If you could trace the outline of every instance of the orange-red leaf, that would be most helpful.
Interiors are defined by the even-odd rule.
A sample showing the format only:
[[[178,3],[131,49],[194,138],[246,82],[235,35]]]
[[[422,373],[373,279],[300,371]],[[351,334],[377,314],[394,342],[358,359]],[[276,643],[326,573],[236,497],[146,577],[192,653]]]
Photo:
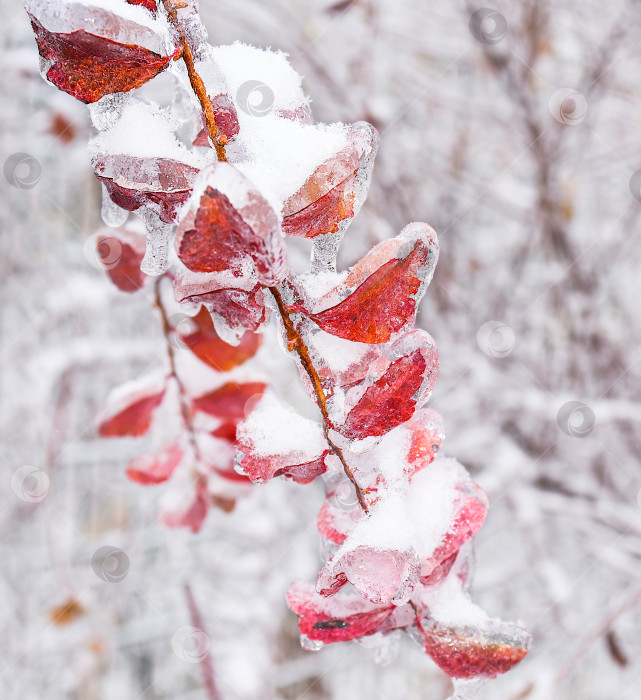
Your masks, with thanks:
[[[135,482],[145,485],[159,484],[169,479],[180,462],[183,456],[183,452],[179,445],[174,443],[160,453],[148,455],[142,455],[133,459],[129,464],[126,471],[128,478]]]
[[[96,253],[108,275],[117,288],[125,292],[132,293],[140,289],[147,278],[140,268],[141,263],[145,253],[145,237],[140,234],[123,229],[116,229],[104,228],[96,234]]]
[[[57,33],[49,31],[34,17],[30,15],[40,55],[51,64],[46,74],[47,79],[59,88],[82,102],[92,103],[109,94],[129,91],[142,85],[166,68],[172,57],[160,55],[136,44],[123,44],[91,33],[81,29],[68,33]]]
[[[373,272],[367,276],[347,298],[329,309],[309,315],[323,330],[347,340],[372,344],[387,342],[392,336],[414,320],[417,306],[433,273],[438,251],[436,238],[432,230],[424,224],[410,224],[395,240],[396,244],[393,257],[382,264]],[[375,249],[369,257],[377,257]]]
[[[215,390],[193,400],[193,407],[210,415],[230,421],[240,421],[252,407],[247,405],[250,399],[258,400],[268,386],[263,382],[252,382],[239,384],[234,382],[229,382]]]
[[[165,390],[148,395],[141,396],[135,395],[132,402],[127,404],[118,412],[99,424],[98,430],[100,437],[138,437],[147,432],[150,427],[154,410],[161,402],[164,396]]]
[[[248,331],[244,333],[238,345],[234,347],[222,340],[216,331],[210,314],[205,307],[201,307],[197,315],[190,320],[193,325],[189,332],[181,333],[180,326],[177,330],[183,343],[201,360],[213,368],[221,372],[226,372],[243,363],[255,355],[262,342],[262,336]]]

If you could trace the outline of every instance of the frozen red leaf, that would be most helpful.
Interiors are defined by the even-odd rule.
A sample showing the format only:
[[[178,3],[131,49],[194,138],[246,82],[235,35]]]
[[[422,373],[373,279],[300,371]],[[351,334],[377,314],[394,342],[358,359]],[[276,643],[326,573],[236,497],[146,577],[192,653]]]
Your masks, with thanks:
[[[288,460],[278,456],[264,457],[258,457],[251,455],[245,455],[237,461],[239,467],[253,482],[264,482],[274,477],[285,476],[300,484],[306,484],[310,483],[327,470],[325,460],[330,450],[325,450],[321,456],[314,460],[298,464],[288,464]]]
[[[157,12],[157,8],[155,0],[126,0],[128,4],[135,5],[140,5],[144,7],[150,11],[155,15]]]
[[[239,127],[238,116],[234,104],[227,94],[220,94],[211,99],[214,115],[214,119],[221,136],[220,141],[224,146],[232,138],[239,133]],[[202,122],[203,126],[194,140],[192,145],[206,147],[211,146],[203,117]]]
[[[101,437],[138,437],[146,433],[150,428],[154,410],[160,405],[165,393],[165,388],[150,393],[147,389],[136,390],[116,401],[110,406],[106,417],[102,419],[98,427],[98,432]]]
[[[284,475],[301,484],[309,483],[327,470],[326,459],[330,452],[320,425],[297,414],[292,408],[281,403],[272,394],[267,394],[260,401],[251,413],[239,426],[237,436],[236,468],[255,482],[264,482],[278,476]],[[283,426],[287,426],[287,430],[283,432]]]
[[[166,68],[173,56],[161,55],[137,44],[123,44],[81,29],[68,33],[58,33],[47,30],[34,16],[30,15],[40,55],[49,66],[46,75],[47,79],[59,88],[84,103],[92,103],[109,94],[125,92],[141,86]]]
[[[198,189],[194,191],[192,209],[180,224],[176,244],[179,258],[186,267],[197,272],[215,272],[229,269],[236,274],[242,274],[248,262],[252,262],[260,282],[266,286],[272,286],[281,282],[287,269],[284,245],[280,232],[278,218],[269,204],[252,184],[236,169],[228,163],[218,162],[210,166],[203,172]]]
[[[205,486],[199,483],[196,488],[193,500],[184,510],[165,512],[161,514],[161,519],[163,523],[169,527],[175,528],[180,527],[188,527],[194,534],[199,532],[206,518],[209,506],[210,500]]]
[[[297,583],[290,586],[287,593],[287,605],[299,618],[299,632],[309,640],[327,643],[347,641],[377,632],[396,610],[394,605],[377,606],[358,596],[352,595],[338,595],[330,599],[320,596],[311,584]]]
[[[194,399],[192,403],[195,409],[228,421],[240,421],[245,416],[264,392],[267,386],[265,383],[259,382],[240,383],[229,382],[215,390]]]
[[[374,344],[386,342],[415,318],[417,304],[426,288],[425,279],[431,277],[438,251],[435,237],[430,235],[428,226],[416,225],[420,228],[399,252],[397,257],[386,262],[362,282],[352,294],[338,304],[318,313],[310,314],[310,318],[325,331],[351,341]]]
[[[170,445],[159,453],[142,455],[133,459],[129,464],[126,471],[128,478],[135,482],[145,485],[159,484],[169,479],[181,461],[183,456],[183,452],[179,445],[175,443]]]
[[[193,184],[199,171],[194,167],[182,162],[166,158],[147,159],[126,155],[113,156],[109,155],[94,158],[93,163],[96,176],[106,187],[110,197],[115,204],[129,211],[134,211],[147,204],[153,204],[159,206],[160,218],[167,223],[175,223],[178,211],[191,195]]]
[[[328,499],[322,505],[317,518],[317,526],[320,533],[323,537],[337,544],[344,542],[349,532],[361,516],[361,512],[359,507],[343,508],[333,502],[332,494],[328,494]]]
[[[419,630],[426,651],[440,668],[453,678],[469,679],[476,678],[492,678],[509,670],[523,659],[528,652],[530,640],[526,630],[517,625],[493,620],[480,628],[447,626],[428,619],[419,621]]]
[[[197,315],[185,322],[181,323],[176,330],[183,344],[187,347],[203,362],[220,372],[226,372],[243,363],[255,355],[262,342],[262,336],[251,332],[245,332],[236,346],[231,345],[221,339],[215,330],[211,315],[205,307],[201,307]]]
[[[431,409],[421,409],[407,422],[407,427],[411,432],[410,444],[407,459],[406,473],[409,477],[429,465],[435,458],[441,448],[444,438],[444,427],[442,417],[435,411]]]
[[[479,531],[486,517],[488,508],[488,499],[482,488],[469,479],[456,486],[457,497],[454,503],[454,510],[452,520],[438,545],[431,555],[421,563],[420,575],[422,582],[428,582],[438,567],[458,552],[462,545]]]
[[[438,358],[436,348],[428,334],[421,331],[414,331],[403,339],[403,345],[409,347],[411,341],[416,341],[418,348],[394,361],[389,365],[380,378],[369,385],[356,404],[349,412],[342,426],[336,428],[349,439],[361,439],[371,436],[381,436],[411,418],[416,410],[427,399],[438,374]]]
[[[360,545],[343,553],[342,549],[326,565],[319,574],[316,584],[316,589],[321,595],[328,596],[334,595],[348,580],[360,594],[372,602],[377,604],[402,603],[406,602],[410,595],[418,578],[418,564],[413,552],[378,548],[366,545]]]
[[[366,193],[369,175],[378,144],[378,135],[374,127],[362,121],[349,127],[347,146],[318,166],[300,189],[285,201],[282,210],[283,218],[282,229],[288,235],[309,238],[342,231],[350,220],[357,212]]]
[[[137,291],[143,286],[147,276],[141,271],[140,266],[145,253],[145,237],[135,232],[124,229],[103,228],[96,235],[96,254],[107,274],[116,287],[122,291],[130,293]]]

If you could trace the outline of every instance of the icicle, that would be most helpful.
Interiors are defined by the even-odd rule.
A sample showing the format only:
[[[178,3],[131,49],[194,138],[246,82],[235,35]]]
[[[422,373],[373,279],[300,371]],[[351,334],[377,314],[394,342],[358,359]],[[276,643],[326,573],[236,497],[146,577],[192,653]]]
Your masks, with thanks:
[[[118,228],[126,223],[128,216],[128,211],[120,207],[113,202],[105,185],[103,183],[102,188],[102,201],[101,216],[104,223],[108,226],[114,228]]]
[[[448,700],[478,700],[480,691],[487,682],[487,679],[452,679],[453,689],[453,693]]]
[[[168,249],[169,239],[172,232],[173,226],[162,221],[157,212],[151,209],[147,208],[143,215],[145,221],[147,234],[147,245],[145,255],[141,264],[141,269],[145,274],[153,276],[160,275],[166,271],[168,264]]]
[[[339,232],[322,235],[315,238],[313,244],[311,262],[311,273],[312,275],[327,271],[336,272],[336,259],[343,233]]]

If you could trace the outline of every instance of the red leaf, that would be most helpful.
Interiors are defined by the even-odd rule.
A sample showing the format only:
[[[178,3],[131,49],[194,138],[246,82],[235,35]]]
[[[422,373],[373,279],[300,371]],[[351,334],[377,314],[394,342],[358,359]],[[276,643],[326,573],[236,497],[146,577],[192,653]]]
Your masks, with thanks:
[[[530,637],[524,629],[514,624],[497,621],[491,621],[481,628],[446,626],[428,620],[419,622],[419,629],[426,651],[440,668],[453,678],[470,679],[479,677],[492,678],[509,670],[523,659],[529,649]]]
[[[328,599],[317,594],[311,584],[298,583],[290,586],[287,592],[287,605],[299,618],[299,631],[309,640],[330,643],[347,641],[377,632],[395,611],[395,606],[376,606],[360,597],[352,595],[341,595]]]
[[[235,423],[224,423],[210,433],[211,435],[217,438],[227,441],[231,443],[235,443],[236,439],[237,427]]]
[[[333,233],[337,232],[341,222],[354,216],[354,196],[353,188],[356,175],[356,171],[327,193],[298,212],[283,217],[282,230],[287,235],[298,237],[313,238],[320,234]]]
[[[157,8],[155,0],[126,0],[127,3],[133,5],[139,5],[143,6],[150,11],[151,11],[155,16],[157,12]]]
[[[30,15],[40,55],[50,66],[46,74],[47,79],[59,88],[84,103],[93,103],[108,94],[126,92],[142,85],[166,68],[173,56],[163,56],[148,49],[134,44],[123,44],[79,29],[70,33],[57,33],[48,31],[34,16]]]
[[[117,229],[103,228],[96,235],[96,253],[108,275],[117,288],[124,292],[133,293],[142,287],[147,277],[139,268],[145,253],[145,237],[140,234],[124,229]]]
[[[470,479],[455,487],[459,495],[454,505],[455,509],[453,519],[443,537],[441,542],[431,555],[421,563],[420,577],[423,583],[431,582],[432,575],[438,567],[458,552],[462,545],[479,531],[486,517],[489,504],[484,490]]]
[[[160,209],[160,218],[167,223],[176,223],[178,211],[191,195],[193,183],[199,171],[193,167],[181,162],[165,158],[150,159],[121,155],[94,158],[93,164],[96,176],[106,187],[113,202],[124,209],[134,211],[149,203],[158,205]]]
[[[289,477],[299,484],[308,484],[327,471],[325,460],[330,451],[326,449],[321,456],[314,460],[300,464],[286,464],[287,460],[280,456],[260,457],[253,455],[243,455],[238,463],[243,472],[254,482],[264,482],[274,477],[283,476]]]
[[[231,99],[225,94],[220,94],[211,99],[214,113],[214,120],[221,134],[221,142],[224,146],[232,138],[239,133],[239,125],[237,113],[234,105]],[[193,141],[194,146],[211,147],[206,126],[203,118],[201,122],[203,125],[197,136]]]
[[[407,423],[407,427],[411,432],[410,445],[407,457],[408,464],[407,475],[411,476],[429,465],[437,455],[442,445],[444,438],[444,429],[442,417],[435,411],[431,409],[421,409],[415,413],[412,419]]]
[[[348,142],[346,147],[322,163],[310,176],[302,187],[284,202],[282,210],[283,219],[282,228],[287,235],[309,238],[340,231],[345,229],[349,221],[356,213],[366,193],[368,180],[378,143],[378,136],[374,127],[362,121],[351,126],[347,136]]]
[[[138,391],[128,396],[117,404],[117,412],[110,411],[111,415],[99,423],[98,432],[101,437],[138,437],[147,432],[151,425],[153,412],[161,403],[165,393],[164,387],[160,392],[148,393],[144,391]]]
[[[201,194],[194,197],[194,204],[187,218],[180,223],[176,243],[179,258],[188,269],[198,272],[215,272],[230,269],[234,274],[241,275],[249,262],[253,262],[259,281],[266,286],[272,286],[282,281],[286,272],[286,256],[276,214],[266,200],[240,172],[227,163],[218,162],[208,167],[203,173],[201,181],[205,186]]]
[[[265,482],[277,476],[285,475],[302,484],[307,484],[326,471],[326,459],[330,452],[321,426],[317,423],[301,416],[292,408],[281,403],[272,394],[266,394],[256,405],[249,416],[239,425],[237,437],[237,449],[235,459],[237,469],[256,482]]]
[[[424,291],[426,277],[432,273],[437,255],[437,245],[435,239],[426,233],[424,237],[419,237],[399,251],[400,256],[385,263],[374,272],[348,297],[335,306],[310,316],[322,329],[332,334],[355,342],[370,343],[384,343],[415,318],[417,304]]]
[[[250,399],[257,398],[262,395],[267,387],[266,383],[256,382],[239,384],[234,382],[230,382],[213,391],[194,399],[193,404],[194,408],[227,421],[238,421],[245,417],[248,408],[247,404]]]
[[[215,329],[210,313],[205,307],[201,307],[197,315],[189,320],[190,331],[183,331],[180,324],[176,330],[182,342],[203,362],[220,372],[226,372],[243,363],[255,355],[262,342],[262,336],[251,332],[245,332],[238,345],[232,346],[221,339]]]
[[[320,533],[323,537],[337,544],[342,544],[345,540],[349,532],[356,523],[361,518],[361,512],[359,507],[353,508],[342,508],[335,504],[330,500],[326,500],[321,507],[317,519],[317,526]],[[327,498],[331,498],[330,493]]]
[[[361,439],[366,437],[383,435],[411,418],[415,411],[427,397],[436,379],[438,368],[438,359],[436,349],[430,337],[420,331],[413,331],[409,336],[427,338],[425,345],[391,363],[381,377],[367,388],[353,408],[349,412],[343,425],[336,428],[348,439]]]
[[[133,481],[145,485],[158,484],[167,481],[181,461],[183,456],[183,452],[179,445],[174,443],[160,453],[151,455],[142,455],[132,460],[127,467],[126,474]]]
[[[206,487],[199,484],[196,489],[195,497],[186,510],[177,512],[166,512],[161,515],[162,522],[169,527],[188,527],[194,533],[198,533],[202,526],[207,515],[209,504]]]
[[[320,572],[316,584],[316,589],[321,595],[328,596],[334,595],[348,580],[359,593],[373,603],[384,604],[406,602],[410,595],[418,578],[418,567],[413,552],[378,548],[365,545],[361,545],[332,558]]]

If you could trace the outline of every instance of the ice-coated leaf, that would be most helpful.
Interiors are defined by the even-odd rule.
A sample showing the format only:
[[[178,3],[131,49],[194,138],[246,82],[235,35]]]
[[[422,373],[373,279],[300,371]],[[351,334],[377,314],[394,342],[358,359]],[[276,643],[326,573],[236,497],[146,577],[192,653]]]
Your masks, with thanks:
[[[362,121],[349,127],[345,147],[316,167],[299,190],[290,196],[283,204],[283,231],[288,235],[309,238],[332,233],[337,233],[345,229],[348,222],[357,212],[366,195],[371,169],[378,145],[378,135],[374,127]]]
[[[194,533],[198,533],[202,526],[207,515],[210,500],[205,486],[198,483],[193,499],[189,505],[183,510],[166,511],[161,514],[160,518],[163,523],[169,527],[175,528],[182,527],[187,527]]]
[[[454,460],[439,458],[428,468],[414,475],[406,492],[396,488],[384,493],[371,506],[368,514],[364,515],[359,511],[341,516],[329,506],[324,506],[318,523],[323,535],[340,545],[318,575],[317,590],[324,595],[331,596],[348,581],[361,595],[376,603],[405,603],[420,583],[433,584],[445,571],[437,571],[480,527],[487,508],[487,501],[482,490],[472,482],[464,468]],[[371,462],[374,468],[381,458],[373,449]],[[390,471],[403,472],[402,467]]]
[[[157,12],[157,6],[155,0],[126,0],[128,4],[135,5],[140,5],[144,7],[150,11],[155,15]]]
[[[493,678],[508,671],[522,660],[529,650],[530,638],[525,629],[515,624],[492,620],[480,627],[462,627],[443,625],[428,619],[421,621],[419,629],[426,651],[440,668],[451,677],[464,679],[479,678]]]
[[[254,407],[266,389],[266,384],[261,382],[252,382],[244,383],[228,382],[220,387],[194,399],[192,403],[195,409],[227,421],[238,421],[244,418]]]
[[[318,313],[310,314],[310,318],[325,331],[351,341],[371,344],[387,342],[396,333],[414,321],[418,304],[431,278],[438,255],[438,244],[434,233],[426,224],[410,224],[398,237],[402,242],[394,257],[384,263],[370,275],[345,299],[336,305]]]
[[[277,215],[260,193],[238,170],[228,163],[218,162],[205,169],[199,179],[199,186],[195,187],[190,212],[180,224],[176,244],[179,258],[186,267],[197,272],[216,272],[228,269],[241,275],[247,259],[253,262],[259,281],[266,286],[272,286],[281,282],[287,271],[286,256]]]
[[[147,277],[140,268],[145,252],[145,237],[138,233],[124,228],[115,229],[109,228],[103,228],[95,235],[96,255],[111,280],[117,288],[124,292],[133,293],[142,287]]]
[[[421,581],[425,583],[432,582],[432,575],[441,565],[459,551],[462,545],[479,531],[486,517],[488,508],[488,500],[486,494],[476,483],[468,479],[463,481],[456,486],[457,495],[453,506],[454,510],[452,519],[438,546],[429,557],[422,561],[420,573]]]
[[[108,400],[107,406],[98,426],[98,432],[101,437],[138,437],[146,433],[150,427],[154,411],[161,403],[165,393],[164,385],[159,385],[158,378],[154,377],[148,381],[134,382],[124,385],[113,391]]]
[[[113,202],[127,211],[134,211],[147,204],[154,204],[159,207],[160,219],[166,223],[175,223],[178,211],[191,195],[191,189],[198,173],[198,169],[184,163],[164,158],[149,159],[123,155],[94,159],[94,168],[97,177],[106,187]]]
[[[397,609],[393,605],[377,606],[358,596],[340,594],[330,599],[325,598],[317,593],[312,584],[296,583],[290,586],[287,592],[287,605],[299,618],[299,633],[308,639],[325,643],[342,642],[358,638],[378,631]]]
[[[291,408],[281,403],[270,393],[263,397],[250,414],[238,427],[237,440],[236,469],[256,482],[265,482],[276,476],[284,475],[302,484],[309,483],[328,469],[325,462],[329,449],[320,425],[301,416]]]
[[[92,103],[109,94],[125,92],[141,86],[166,68],[172,59],[173,55],[162,55],[134,43],[123,43],[89,32],[82,28],[66,33],[50,31],[34,15],[29,14],[40,54],[46,68],[45,77],[57,87],[83,102]],[[137,26],[132,20],[130,30],[132,38],[136,36]]]
[[[410,443],[405,470],[408,477],[430,465],[439,452],[444,440],[444,426],[442,416],[432,409],[421,409],[407,422],[406,427],[411,433]]]
[[[256,354],[262,342],[262,336],[248,331],[243,334],[238,345],[234,346],[227,343],[220,338],[214,327],[210,312],[202,306],[197,315],[185,322],[181,323],[176,330],[182,342],[186,346],[203,362],[220,372],[226,372],[245,362]]]
[[[181,461],[183,456],[183,451],[177,443],[173,443],[160,452],[153,454],[147,454],[134,458],[127,467],[126,474],[132,481],[145,485],[159,484],[168,480]]]
[[[337,544],[344,542],[349,532],[356,523],[362,514],[359,507],[346,508],[334,502],[333,494],[328,494],[328,499],[322,505],[317,518],[317,526],[320,533],[324,538]]]
[[[423,331],[415,330],[399,339],[392,348],[399,351],[409,350],[408,354],[404,354],[389,364],[383,373],[362,392],[358,388],[351,391],[359,398],[349,411],[342,425],[334,425],[341,434],[350,439],[361,439],[371,436],[381,436],[411,418],[429,396],[438,375],[438,355],[435,344],[429,335]],[[350,402],[349,392],[346,400]]]
[[[379,604],[404,603],[409,599],[417,579],[419,566],[414,554],[409,550],[380,549],[372,546],[359,545],[331,560],[318,576],[316,590],[322,595],[327,596],[335,594],[348,580],[360,594],[372,602]]]
[[[212,98],[211,101],[214,113],[214,120],[220,133],[219,139],[221,144],[225,145],[235,136],[239,133],[239,128],[238,115],[235,106],[227,94],[219,94]],[[207,147],[211,146],[204,120],[202,117],[201,123],[203,126],[193,141],[193,145]]]

